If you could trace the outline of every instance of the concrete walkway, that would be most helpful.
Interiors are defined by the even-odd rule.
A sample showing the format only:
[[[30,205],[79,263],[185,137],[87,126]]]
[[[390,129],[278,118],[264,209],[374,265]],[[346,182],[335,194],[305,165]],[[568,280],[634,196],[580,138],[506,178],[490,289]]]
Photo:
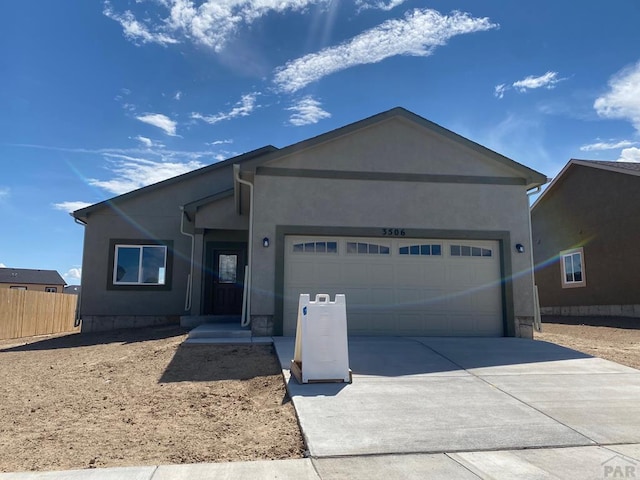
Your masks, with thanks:
[[[547,343],[511,338],[489,339],[407,338],[354,338],[349,341],[350,365],[354,373],[353,383],[300,385],[289,377],[288,366],[293,354],[293,338],[274,337],[274,342],[311,457],[295,460],[157,466],[70,471],[0,474],[0,480],[99,480],[234,479],[238,478],[275,479],[385,479],[396,478],[471,479],[486,478],[567,479],[640,478],[640,371]]]

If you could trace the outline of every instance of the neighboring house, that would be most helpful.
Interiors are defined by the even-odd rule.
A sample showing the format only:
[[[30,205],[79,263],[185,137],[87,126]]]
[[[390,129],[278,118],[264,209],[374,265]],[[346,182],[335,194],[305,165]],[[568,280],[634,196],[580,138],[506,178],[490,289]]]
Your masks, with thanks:
[[[76,220],[85,224],[81,314],[84,331],[185,321],[207,315],[212,319],[239,318],[244,311],[255,335],[295,335],[299,293],[346,293],[349,333],[358,334],[466,336],[531,336],[534,306],[528,199],[527,192],[547,182],[543,175],[399,107],[282,149],[268,146],[114,198],[72,213]]]
[[[535,275],[542,313],[556,315],[600,316],[619,315],[640,317],[640,290],[638,286],[638,271],[640,267],[640,164],[627,162],[589,161],[572,159],[568,163],[532,206],[532,228],[534,248]]]
[[[57,271],[53,270],[19,269],[15,268],[0,268],[0,288],[4,288],[46,292],[63,293],[64,287],[66,283]]]
[[[81,286],[79,285],[69,285],[64,287],[64,293],[68,294],[72,294],[79,295],[81,291]]]

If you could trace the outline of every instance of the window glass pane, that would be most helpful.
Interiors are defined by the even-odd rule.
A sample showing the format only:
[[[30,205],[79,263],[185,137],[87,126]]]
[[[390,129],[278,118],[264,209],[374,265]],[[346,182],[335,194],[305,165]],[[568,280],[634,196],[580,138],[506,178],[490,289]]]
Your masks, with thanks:
[[[437,256],[441,255],[441,245],[431,245],[431,255],[437,255]]]
[[[566,278],[566,282],[569,283],[573,281],[573,275],[572,260],[570,255],[568,255],[564,257],[565,272]]]
[[[327,253],[337,253],[337,242],[326,242],[327,248]]]
[[[411,246],[410,247],[410,254],[413,255],[419,255],[420,253],[419,245],[413,245]]]
[[[421,245],[420,248],[420,254],[423,255],[430,255],[431,251],[430,245]]]
[[[308,242],[310,243],[305,243],[305,248],[304,246],[305,252],[305,253],[310,252],[315,252],[315,243],[313,242]]]
[[[366,254],[368,251],[368,244],[364,243],[358,243],[358,249],[357,253],[360,254]]]
[[[467,246],[461,246],[461,255],[464,256],[471,256],[471,247]]]
[[[151,247],[143,246],[142,267],[142,276],[140,280],[143,283],[164,284],[164,280],[165,254],[166,248],[161,246],[155,247],[156,246]]]
[[[400,247],[399,250],[399,254],[402,255],[408,255],[409,253],[409,247]]]
[[[379,246],[375,244],[369,244],[369,253],[372,254],[378,254],[379,252]]]
[[[451,245],[450,249],[451,251],[451,256],[460,256],[460,246],[458,245]]]
[[[382,244],[379,248],[379,253],[382,254],[387,254],[387,256],[390,252],[390,248],[387,246],[382,246]]]
[[[116,282],[129,283],[138,283],[139,279],[140,252],[141,248],[137,247],[116,247],[117,260],[116,261]]]
[[[324,242],[316,242],[316,252],[322,252],[322,253],[326,252],[326,243]]]
[[[353,254],[357,253],[357,244],[354,242],[347,242],[347,253],[349,254]]]
[[[304,250],[304,246],[302,243],[298,243],[293,245],[293,252],[303,252]]]
[[[477,247],[472,247],[472,256],[481,256],[481,248]]]
[[[483,247],[482,252],[482,256],[485,257],[491,257],[492,255],[492,251],[489,249],[484,249]]]
[[[237,262],[238,256],[234,254],[229,255],[223,254],[219,254],[218,271],[218,279],[219,283],[236,283],[237,275]]]

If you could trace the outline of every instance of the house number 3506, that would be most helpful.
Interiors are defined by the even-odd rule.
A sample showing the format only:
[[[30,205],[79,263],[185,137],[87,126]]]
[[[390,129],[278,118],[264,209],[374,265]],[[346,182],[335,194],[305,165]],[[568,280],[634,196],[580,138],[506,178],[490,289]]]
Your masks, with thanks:
[[[405,236],[405,229],[395,228],[382,228],[383,236]]]

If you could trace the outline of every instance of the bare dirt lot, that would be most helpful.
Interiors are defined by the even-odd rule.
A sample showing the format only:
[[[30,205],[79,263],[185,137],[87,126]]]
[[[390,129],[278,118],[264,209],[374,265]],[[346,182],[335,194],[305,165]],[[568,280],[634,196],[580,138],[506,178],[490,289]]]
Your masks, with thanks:
[[[535,333],[534,338],[562,345],[587,354],[607,359],[625,365],[640,369],[640,319],[624,318],[584,317],[543,317],[543,333]]]
[[[297,458],[303,457],[304,446],[293,408],[286,394],[278,363],[271,346],[180,346],[185,337],[183,330],[170,327],[154,330],[134,330],[84,335],[77,335],[0,342],[0,471],[50,470],[158,464]]]

